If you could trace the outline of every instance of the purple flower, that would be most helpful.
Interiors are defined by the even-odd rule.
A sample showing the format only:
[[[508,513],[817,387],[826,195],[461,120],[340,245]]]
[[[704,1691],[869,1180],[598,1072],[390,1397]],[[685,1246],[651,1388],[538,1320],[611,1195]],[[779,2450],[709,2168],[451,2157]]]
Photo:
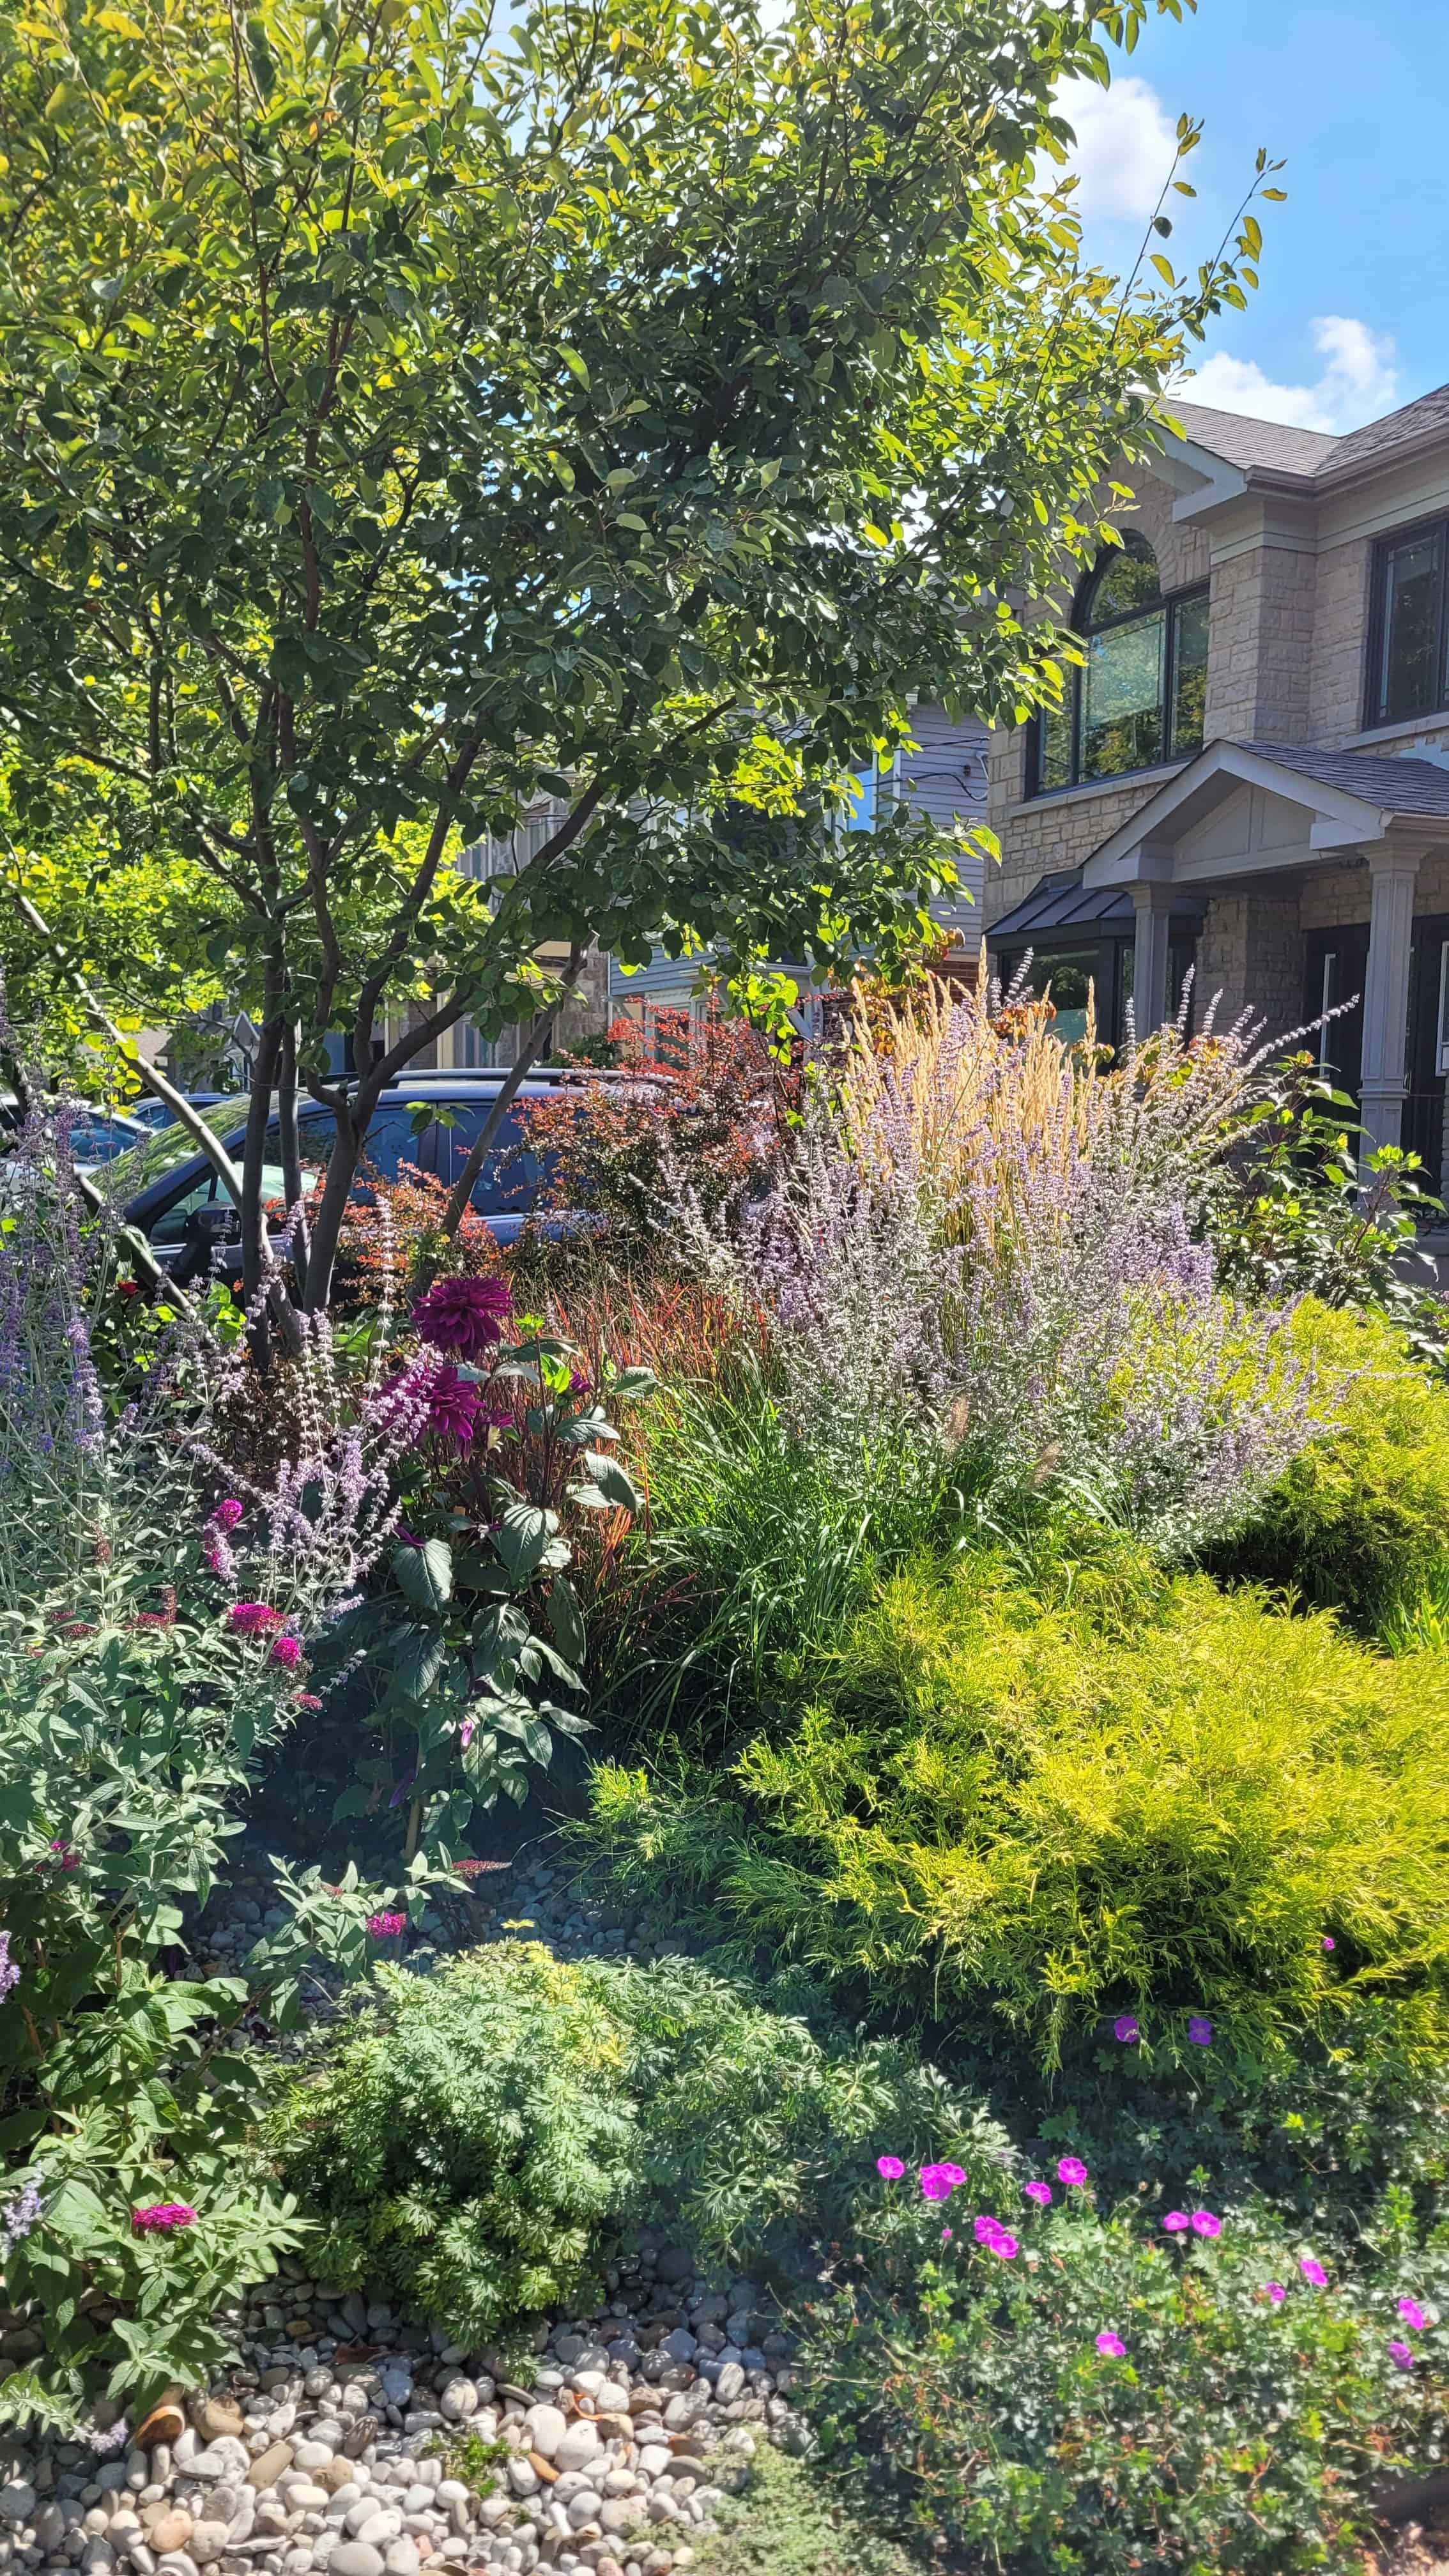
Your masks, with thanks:
[[[1060,2159],[1057,2167],[1058,2179],[1070,2188],[1085,2185],[1088,2180],[1088,2171],[1084,2162],[1071,2156]]]
[[[244,1516],[244,1507],[241,1501],[235,1498],[228,1498],[219,1502],[209,1517],[212,1525],[220,1530],[227,1531],[237,1526]]]
[[[1265,2291],[1270,2302],[1276,2306],[1281,2306],[1286,2296],[1286,2290],[1284,2285],[1274,2280],[1265,2285]]]
[[[0,2213],[0,2259],[7,2255],[33,2231],[43,2215],[43,2207],[38,2185],[32,2180]]]
[[[1177,2234],[1187,2231],[1192,2223],[1186,2213],[1175,2210],[1167,2213],[1163,2218],[1161,2223],[1164,2230],[1170,2233]]]
[[[1400,2340],[1390,2340],[1387,2346],[1388,2355],[1400,2369],[1413,2369],[1416,2357],[1410,2347]]]
[[[458,1277],[439,1280],[412,1309],[412,1320],[421,1338],[435,1347],[454,1352],[469,1362],[478,1358],[486,1349],[500,1341],[512,1311],[512,1295],[506,1282],[496,1275],[479,1278]]]
[[[405,1912],[395,1911],[378,1911],[366,1917],[366,1928],[369,1934],[378,1939],[394,1938],[405,1930],[407,1919]]]
[[[1190,2223],[1193,2231],[1202,2238],[1216,2238],[1221,2232],[1222,2221],[1208,2210],[1198,2210],[1192,2214]]]
[[[20,1981],[21,1971],[11,1959],[9,1953],[9,1933],[0,1928],[0,2002],[2,2002]]]
[[[1213,2038],[1213,2026],[1210,2020],[1204,2016],[1194,2015],[1188,2020],[1187,2037],[1191,2043],[1202,2046],[1210,2045]]]
[[[921,2167],[919,2178],[921,2192],[928,2201],[941,2202],[949,2197],[952,2186],[938,2165],[929,2165]]]
[[[1136,2016],[1129,2014],[1124,2014],[1117,2017],[1113,2024],[1113,2035],[1119,2042],[1127,2044],[1138,2042],[1140,2036],[1140,2029]]]
[[[452,1363],[445,1363],[431,1378],[422,1394],[426,1409],[425,1430],[465,1447],[472,1439],[476,1430],[480,1403],[479,1389],[470,1381],[461,1377]]]
[[[943,2161],[937,2169],[953,2188],[963,2186],[967,2178],[964,2170],[954,2163]]]
[[[1426,2318],[1425,2313],[1418,2303],[1410,2296],[1399,2299],[1397,2313],[1413,2331],[1424,2331],[1426,2327]]]
[[[1325,2270],[1313,2257],[1301,2257],[1300,2262],[1300,2269],[1309,2283],[1316,2287],[1323,2288],[1328,2286],[1328,2277]]]
[[[1125,2357],[1126,2347],[1121,2338],[1112,2331],[1103,2331],[1096,2336],[1096,2348],[1103,2356],[1117,2358]]]
[[[302,1659],[303,1650],[301,1640],[293,1635],[282,1635],[275,1639],[270,1651],[270,1661],[288,1671],[295,1671]]]
[[[942,2227],[940,2241],[944,2245],[952,2241],[953,2231],[949,2225]]]
[[[1052,2200],[1051,2186],[1042,2180],[1030,2180],[1024,2186],[1024,2195],[1040,2207],[1049,2206]]]
[[[893,2181],[903,2178],[905,2170],[904,2162],[898,2157],[891,2155],[884,2155],[877,2159],[877,2169],[882,2178]]]
[[[79,1868],[81,1854],[65,1837],[56,1837],[51,1840],[49,1847],[52,1865],[64,1873],[71,1873]]]
[[[1002,2235],[1003,2231],[1000,2221],[990,2214],[979,2214],[974,2221],[974,2233],[977,2241],[984,2245],[991,2245]]]
[[[264,1603],[249,1601],[239,1601],[230,1605],[227,1612],[227,1624],[235,1633],[254,1636],[266,1633],[282,1625],[282,1614]]]
[[[1323,1935],[1321,1943],[1321,1947],[1324,1953],[1332,1953],[1336,1947],[1336,1943],[1334,1937],[1330,1935]]]
[[[999,2258],[1005,2260],[1013,2260],[1019,2249],[1017,2239],[1005,2231],[999,2231],[989,2242],[989,2250]]]
[[[139,2233],[170,2233],[195,2223],[197,2214],[194,2208],[187,2204],[172,2202],[133,2208],[132,2215],[133,2229]]]

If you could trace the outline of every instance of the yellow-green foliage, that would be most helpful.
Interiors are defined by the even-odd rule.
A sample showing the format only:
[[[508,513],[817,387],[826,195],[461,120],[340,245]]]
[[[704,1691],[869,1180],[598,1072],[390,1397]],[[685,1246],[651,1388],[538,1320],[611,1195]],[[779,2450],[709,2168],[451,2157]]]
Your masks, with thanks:
[[[1402,1338],[1382,1319],[1329,1309],[1309,1298],[1298,1309],[1291,1328],[1294,1343],[1319,1371],[1318,1408],[1341,1427],[1301,1455],[1272,1493],[1251,1527],[1218,1560],[1222,1572],[1292,1590],[1303,1599],[1342,1606],[1359,1624],[1371,1625],[1390,1599],[1412,1597],[1449,1566],[1449,1392],[1408,1356]]]
[[[1284,2024],[1323,2019],[1335,1992],[1355,1978],[1413,1997],[1416,2018],[1439,2008],[1449,1943],[1449,1659],[1426,1653],[1391,1662],[1352,1642],[1326,1614],[1288,1617],[1248,1592],[1223,1594],[1203,1575],[1057,1586],[1048,1600],[996,1561],[970,1557],[903,1571],[845,1638],[829,1698],[808,1709],[787,1741],[752,1744],[737,1767],[745,1813],[702,1800],[668,1820],[616,1776],[605,1836],[616,1845],[652,1833],[656,1863],[714,1883],[715,1899],[773,1947],[886,1991],[893,1983],[945,2017],[995,2008],[1053,2057],[1065,2032],[1131,2007],[1151,2044],[1183,2041],[1189,2012],[1204,2012],[1247,2043]]]

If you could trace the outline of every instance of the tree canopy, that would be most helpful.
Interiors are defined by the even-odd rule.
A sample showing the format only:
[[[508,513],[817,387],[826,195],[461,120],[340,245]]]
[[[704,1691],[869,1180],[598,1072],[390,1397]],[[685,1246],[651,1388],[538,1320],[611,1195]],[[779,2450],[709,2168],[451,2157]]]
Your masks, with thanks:
[[[299,1081],[336,1110],[340,1137],[313,1230],[307,1298],[325,1299],[339,1220],[377,1090],[464,1012],[492,1031],[517,1018],[541,942],[603,943],[625,961],[708,942],[732,965],[787,952],[827,963],[914,939],[953,849],[907,815],[872,836],[842,831],[846,778],[903,738],[915,694],[1010,721],[1061,684],[1057,631],[1017,612],[1101,541],[1105,475],[1151,440],[1155,397],[1210,314],[1252,282],[1258,227],[1181,282],[1160,252],[1126,288],[1085,261],[1070,189],[1037,183],[1071,140],[1052,100],[1063,78],[1107,75],[1106,41],[1132,42],[1148,0],[806,0],[768,27],[747,0],[543,0],[517,17],[465,0],[22,0],[0,28],[0,327],[0,694],[16,813],[43,844],[59,774],[87,781],[99,830],[194,870],[210,962],[263,1032],[245,1173],[255,1278],[267,1088]],[[504,839],[545,799],[557,823],[515,869],[482,883],[450,864],[479,835]],[[362,1075],[350,1090],[329,1076],[324,1038],[344,1029]],[[427,987],[438,1000],[399,1032],[399,995]]]

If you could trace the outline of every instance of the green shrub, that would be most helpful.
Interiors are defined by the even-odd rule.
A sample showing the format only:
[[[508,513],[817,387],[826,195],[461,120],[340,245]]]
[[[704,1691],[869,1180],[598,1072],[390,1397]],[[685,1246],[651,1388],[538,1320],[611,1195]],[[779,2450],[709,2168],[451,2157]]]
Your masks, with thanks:
[[[863,2515],[822,2487],[819,2463],[805,2464],[766,2445],[757,2452],[741,2492],[717,2508],[720,2530],[705,2536],[695,2561],[698,2576],[910,2576],[924,2562],[909,2556],[889,2537],[872,2529]]]
[[[1341,1428],[1300,1455],[1243,1533],[1211,1560],[1217,1571],[1281,1588],[1313,1603],[1341,1607],[1356,1624],[1370,1629],[1397,1603],[1411,1603],[1449,1570],[1449,1389],[1408,1355],[1402,1335],[1379,1317],[1329,1309],[1307,1298],[1294,1316],[1294,1344],[1324,1372],[1320,1404]]]
[[[978,2563],[1033,2576],[1119,2576],[1140,2569],[1271,2573],[1326,2568],[1360,2576],[1374,2490],[1397,2473],[1422,2474],[1442,2461],[1449,2257],[1442,2230],[1416,2222],[1407,2192],[1365,2210],[1357,2269],[1261,2210],[1229,2207],[1203,2182],[1176,2215],[1219,2222],[1219,2236],[1164,2233],[1159,2206],[1097,2215],[1089,2192],[1052,2179],[1056,2205],[1039,2215],[1020,2198],[991,2210],[1010,2227],[1005,2256],[978,2240],[965,2194],[929,2209],[904,2184],[887,2187],[861,2280],[818,2311],[807,2348],[813,2406],[829,2453],[883,2448],[925,2528]],[[1302,2270],[1306,2258],[1328,2276],[1319,2287]]]
[[[278,2148],[287,2179],[316,2213],[315,2268],[343,2285],[381,2284],[467,2342],[491,2338],[524,2312],[583,2295],[607,2233],[635,2215],[668,2216],[719,2259],[778,2246],[835,2221],[847,2226],[878,2151],[950,2156],[981,2180],[1012,2160],[1003,2132],[902,2049],[823,2036],[690,1962],[563,1964],[538,1945],[502,1944],[454,1961],[432,1979],[381,1969],[375,2024],[344,2040],[294,2093],[279,2123]]]
[[[596,1774],[593,1833],[625,1876],[707,1902],[744,1940],[869,1987],[876,2010],[908,2001],[946,2019],[997,2011],[1053,2062],[1065,2038],[1131,2008],[1160,2058],[1188,2057],[1188,2015],[1220,2021],[1238,2046],[1262,2045],[1284,2027],[1330,2023],[1344,1989],[1385,1988],[1426,2025],[1441,2012],[1449,1953],[1449,1781],[1442,1752],[1449,1726],[1449,1664],[1429,1653],[1391,1662],[1347,1640],[1328,1616],[1283,1616],[1249,1593],[1222,1594],[1203,1576],[1159,1578],[1138,1559],[1047,1593],[991,1558],[919,1563],[895,1577],[842,1640],[825,1696],[778,1742],[755,1738],[733,1770],[733,1800],[714,1781],[675,1795],[616,1767]]]

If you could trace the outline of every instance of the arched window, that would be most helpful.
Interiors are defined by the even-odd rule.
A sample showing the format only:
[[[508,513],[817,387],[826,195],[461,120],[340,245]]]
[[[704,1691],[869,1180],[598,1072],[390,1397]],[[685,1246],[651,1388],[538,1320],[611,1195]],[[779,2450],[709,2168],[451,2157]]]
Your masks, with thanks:
[[[1091,780],[1131,773],[1202,748],[1208,641],[1208,592],[1204,587],[1163,597],[1154,553],[1138,532],[1128,531],[1122,544],[1106,549],[1080,592],[1074,623],[1088,650],[1086,666],[1068,673],[1062,710],[1043,712],[1036,725],[1035,792],[1042,793]]]

